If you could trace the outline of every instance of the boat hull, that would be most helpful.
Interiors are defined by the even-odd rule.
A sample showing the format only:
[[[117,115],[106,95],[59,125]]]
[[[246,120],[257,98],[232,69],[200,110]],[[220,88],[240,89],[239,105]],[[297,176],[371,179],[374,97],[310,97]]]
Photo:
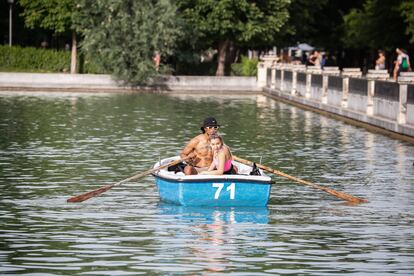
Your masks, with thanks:
[[[187,206],[266,206],[269,199],[272,183],[270,177],[266,176],[236,175],[223,175],[219,176],[205,175],[195,175],[191,176],[179,175],[164,170],[154,174],[161,201]],[[171,162],[169,158],[166,162]]]
[[[221,181],[216,179],[214,182],[207,181],[197,182],[175,182],[165,179],[157,178],[156,182],[159,192],[161,200],[172,203],[185,206],[267,206],[271,188],[271,184],[267,184],[250,182],[238,182],[226,180]]]

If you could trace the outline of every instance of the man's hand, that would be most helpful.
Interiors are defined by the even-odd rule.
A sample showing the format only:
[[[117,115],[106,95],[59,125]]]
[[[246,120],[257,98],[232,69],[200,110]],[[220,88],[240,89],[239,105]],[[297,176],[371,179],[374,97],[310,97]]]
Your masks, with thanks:
[[[194,164],[196,160],[195,161],[196,157],[196,154],[193,152],[191,152],[191,153],[187,155],[181,154],[180,157],[188,164],[192,166],[194,166]]]

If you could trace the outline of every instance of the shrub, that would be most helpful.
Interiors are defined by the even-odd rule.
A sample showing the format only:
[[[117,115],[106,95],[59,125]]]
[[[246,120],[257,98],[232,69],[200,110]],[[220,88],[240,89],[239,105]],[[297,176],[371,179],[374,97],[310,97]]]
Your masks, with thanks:
[[[71,53],[67,51],[59,51],[51,49],[47,49],[28,47],[12,46],[12,47],[0,45],[0,71],[7,72],[38,72],[42,73],[51,72],[70,72],[70,65]],[[81,73],[108,73],[100,67],[89,57],[84,58],[80,53],[78,60],[78,71]]]
[[[70,52],[64,51],[59,51],[48,49],[42,49],[31,47],[25,47],[15,46],[11,47],[2,45],[4,46],[0,46],[0,71],[36,72],[62,72],[69,71],[70,67]]]
[[[237,76],[256,76],[257,74],[257,70],[258,60],[257,58],[251,59],[250,59],[245,56],[241,56],[241,63],[235,63],[231,65],[231,74]]]

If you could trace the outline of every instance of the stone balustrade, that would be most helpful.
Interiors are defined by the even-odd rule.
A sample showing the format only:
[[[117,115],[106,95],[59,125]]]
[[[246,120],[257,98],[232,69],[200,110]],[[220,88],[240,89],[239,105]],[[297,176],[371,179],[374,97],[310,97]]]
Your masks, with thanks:
[[[401,73],[398,81],[391,80],[387,70],[370,70],[363,77],[360,68],[345,68],[341,70],[337,67],[325,67],[322,71],[320,67],[274,63],[269,63],[262,65],[264,69],[258,72],[258,79],[263,79],[261,86],[265,91],[275,96],[283,98],[357,120],[409,136],[414,136],[414,72]]]

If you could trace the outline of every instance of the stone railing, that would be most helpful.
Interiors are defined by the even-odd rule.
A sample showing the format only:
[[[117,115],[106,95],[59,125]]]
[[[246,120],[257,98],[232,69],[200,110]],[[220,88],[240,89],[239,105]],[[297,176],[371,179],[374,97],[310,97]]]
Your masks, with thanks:
[[[316,67],[307,67],[302,65],[276,64],[271,65],[262,63],[259,67],[258,74],[258,83],[264,90],[277,96],[282,97],[334,113],[381,127],[389,130],[414,137],[414,73],[402,73],[397,82],[390,79],[387,70],[371,70],[363,77],[360,68],[345,68],[341,71],[338,67],[326,67],[322,70]]]

